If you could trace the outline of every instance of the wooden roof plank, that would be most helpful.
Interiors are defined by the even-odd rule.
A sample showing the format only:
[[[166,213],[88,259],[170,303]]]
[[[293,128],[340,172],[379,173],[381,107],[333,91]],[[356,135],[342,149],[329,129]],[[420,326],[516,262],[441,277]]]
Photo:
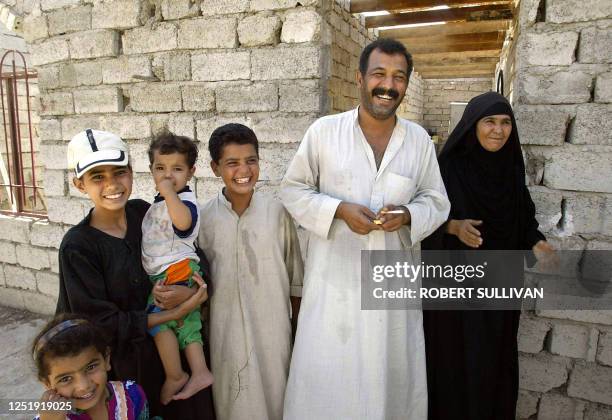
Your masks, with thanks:
[[[512,0],[351,0],[350,5],[350,13],[358,13],[382,11],[390,11],[414,9],[420,9],[446,5],[450,7],[462,6],[472,4],[506,3],[510,3]]]
[[[494,74],[494,71],[489,72],[485,72],[480,70],[473,70],[475,71],[452,72],[430,72],[421,74],[422,79],[446,79],[469,78],[493,78]]]
[[[412,54],[413,60],[414,62],[421,61],[431,61],[443,59],[459,59],[467,57],[475,58],[476,57],[496,57],[498,60],[500,55],[500,50],[496,48],[492,49],[484,50],[475,50],[460,52],[451,52],[429,53],[416,53]]]
[[[449,35],[433,36],[425,38],[421,37],[407,38],[399,38],[400,41],[407,45],[426,43],[427,45],[451,43],[471,43],[494,42],[503,42],[505,38],[505,32],[499,31],[491,32],[472,34],[461,34]]]
[[[493,72],[496,67],[496,63],[477,63],[473,64],[449,65],[444,64],[436,65],[429,64],[427,65],[415,65],[415,71],[421,74],[429,73],[442,72],[457,72],[477,70],[481,70],[484,72]]]
[[[461,52],[496,49],[501,50],[503,42],[449,42],[445,43],[442,43],[430,45],[426,43],[418,44],[406,45],[406,47],[410,53],[419,54],[449,52]]]
[[[512,12],[509,5],[503,4],[493,4],[480,6],[417,12],[403,13],[366,17],[365,22],[367,28],[371,28],[389,26],[394,26],[408,24],[429,23],[438,22],[466,20],[472,18],[479,13],[495,12],[499,17],[499,19],[505,19],[510,17]]]
[[[450,35],[489,32],[493,31],[506,30],[510,27],[511,20],[507,19],[500,19],[498,20],[488,20],[469,22],[451,22],[440,25],[433,25],[409,28],[392,29],[382,30],[379,31],[379,38],[401,38],[424,37],[443,35]]]

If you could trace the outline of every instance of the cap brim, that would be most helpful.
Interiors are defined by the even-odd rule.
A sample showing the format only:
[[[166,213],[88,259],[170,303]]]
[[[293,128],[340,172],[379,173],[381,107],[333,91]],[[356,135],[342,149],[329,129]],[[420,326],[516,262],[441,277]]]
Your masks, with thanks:
[[[105,165],[120,166],[128,166],[128,157],[127,153],[121,150],[99,150],[101,151],[94,152],[77,162],[75,169],[77,178],[79,178],[88,171],[96,167]]]

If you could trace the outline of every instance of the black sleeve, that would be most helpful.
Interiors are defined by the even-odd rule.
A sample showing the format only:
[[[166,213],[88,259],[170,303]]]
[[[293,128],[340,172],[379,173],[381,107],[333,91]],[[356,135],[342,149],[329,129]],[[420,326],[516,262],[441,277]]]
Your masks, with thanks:
[[[140,310],[122,311],[114,302],[110,301],[107,291],[112,285],[107,283],[103,275],[98,256],[88,247],[75,244],[69,244],[60,250],[59,256],[60,268],[60,293],[56,313],[64,312],[81,313],[90,317],[104,329],[112,340],[113,348],[122,347],[137,341],[145,340],[147,332],[147,315],[144,309]],[[117,279],[117,281],[125,281],[125,279]]]
[[[539,225],[535,217],[536,209],[527,187],[523,186],[524,191],[525,215],[525,234],[524,249],[529,250],[540,240],[546,240],[545,236],[538,230]]]

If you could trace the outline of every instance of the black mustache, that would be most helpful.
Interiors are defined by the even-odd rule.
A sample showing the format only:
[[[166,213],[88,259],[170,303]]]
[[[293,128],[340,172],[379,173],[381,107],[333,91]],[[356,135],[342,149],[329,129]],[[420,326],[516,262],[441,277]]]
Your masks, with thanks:
[[[389,96],[393,99],[397,99],[399,97],[399,93],[397,90],[390,88],[392,89],[386,89],[379,87],[372,89],[372,94],[373,96],[380,95],[384,95]]]

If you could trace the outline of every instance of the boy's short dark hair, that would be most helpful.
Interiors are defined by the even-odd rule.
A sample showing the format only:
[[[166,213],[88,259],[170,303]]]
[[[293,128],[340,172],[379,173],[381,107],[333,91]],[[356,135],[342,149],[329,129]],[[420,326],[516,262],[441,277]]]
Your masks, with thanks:
[[[197,160],[198,153],[198,149],[193,140],[185,136],[176,135],[170,132],[166,131],[154,137],[148,148],[148,156],[151,165],[154,159],[154,152],[158,151],[160,155],[165,155],[175,153],[179,153],[186,156],[187,163],[190,168],[194,167]]]
[[[229,123],[215,129],[211,135],[208,146],[211,158],[215,163],[218,163],[222,156],[224,147],[229,144],[237,144],[242,145],[249,144],[253,145],[258,156],[259,156],[258,145],[258,140],[254,132],[249,128],[244,125],[236,123]]]
[[[379,38],[365,47],[360,56],[359,65],[359,69],[362,76],[365,76],[368,66],[369,59],[372,52],[377,49],[384,53],[389,55],[400,54],[406,58],[407,64],[407,75],[409,78],[413,68],[413,62],[411,54],[407,50],[405,46],[399,41],[389,38]]]

